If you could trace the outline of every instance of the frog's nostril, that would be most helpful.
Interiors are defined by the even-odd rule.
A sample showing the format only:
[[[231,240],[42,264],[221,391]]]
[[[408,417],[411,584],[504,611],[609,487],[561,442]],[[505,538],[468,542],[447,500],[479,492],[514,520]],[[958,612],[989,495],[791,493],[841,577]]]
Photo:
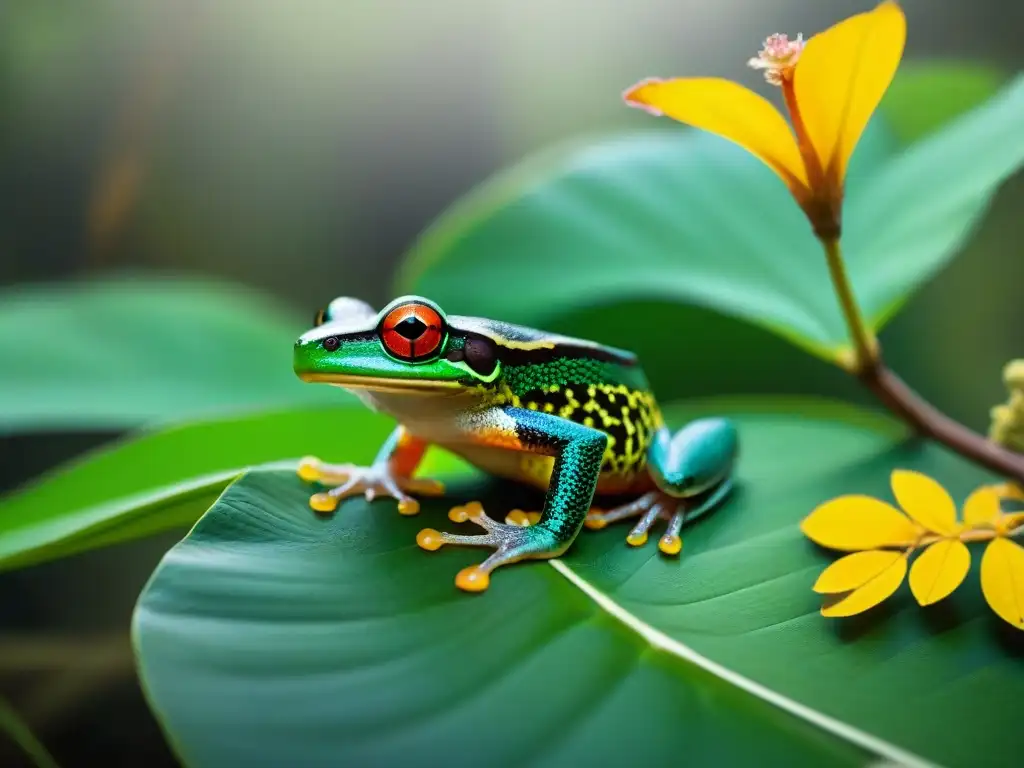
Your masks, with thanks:
[[[335,351],[338,347],[340,343],[338,338],[334,336],[330,336],[322,340],[322,347],[330,352]]]

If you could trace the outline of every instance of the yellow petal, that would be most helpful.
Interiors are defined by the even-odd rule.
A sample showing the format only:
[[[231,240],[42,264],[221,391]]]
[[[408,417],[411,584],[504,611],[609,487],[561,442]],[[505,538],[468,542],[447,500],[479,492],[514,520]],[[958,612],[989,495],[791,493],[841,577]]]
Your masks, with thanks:
[[[1003,514],[998,520],[995,527],[998,532],[1003,535],[1007,535],[1023,524],[1024,524],[1024,513],[1020,512]]]
[[[730,81],[716,78],[683,78],[668,80],[647,80],[633,86],[623,95],[627,103],[713,133],[742,146],[772,168],[796,194],[804,194],[807,187],[807,176],[794,135],[784,117],[770,102],[746,88]]]
[[[966,545],[958,539],[947,539],[931,544],[915,561],[910,572],[909,583],[912,592],[920,605],[927,605],[937,602],[950,594],[962,583],[968,572],[970,565],[970,554]]]
[[[956,508],[954,501],[941,485],[926,475],[911,470],[893,470],[891,477],[892,490],[900,506],[916,522],[928,530],[943,535],[951,535],[957,533]]]
[[[1000,497],[995,488],[990,486],[977,488],[967,499],[963,509],[964,523],[969,526],[994,525],[996,521],[1001,515]]]
[[[828,548],[844,551],[868,550],[889,546],[910,546],[918,537],[918,529],[911,520],[890,505],[871,497],[862,495],[849,495],[836,498],[817,507],[801,524],[801,531],[813,541]]]
[[[991,487],[997,492],[1000,497],[1009,500],[1013,500],[1024,501],[1024,491],[1019,484],[1008,482],[1006,483],[998,484]]]
[[[825,593],[839,593],[854,590],[871,580],[904,556],[901,551],[869,550],[844,556],[833,563],[821,573],[813,587],[814,592]]]
[[[985,551],[981,565],[981,582],[984,595],[992,610],[1006,621],[1019,629],[1024,629],[1024,548],[1009,540],[1001,537],[991,541]]]
[[[907,572],[907,559],[901,555],[897,560],[872,579],[853,591],[849,595],[835,603],[822,607],[821,614],[826,617],[845,617],[861,613],[880,603],[892,594],[900,586]]]
[[[820,159],[827,178],[838,186],[843,182],[848,162],[863,131],[894,76],[902,56],[906,34],[906,24],[903,12],[895,2],[888,1],[880,4],[872,11],[855,15],[812,37],[807,43],[795,67],[793,85],[799,110],[811,144]]]

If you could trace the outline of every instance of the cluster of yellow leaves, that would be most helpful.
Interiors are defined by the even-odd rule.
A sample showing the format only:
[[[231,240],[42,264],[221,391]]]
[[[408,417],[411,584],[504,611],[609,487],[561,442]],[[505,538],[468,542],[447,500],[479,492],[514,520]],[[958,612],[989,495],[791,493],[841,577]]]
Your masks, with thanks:
[[[1024,549],[1010,538],[1024,531],[1024,513],[1003,513],[1000,499],[1007,497],[1021,498],[1019,488],[983,486],[974,491],[965,502],[960,519],[954,501],[941,485],[922,473],[897,469],[891,476],[892,491],[901,509],[867,495],[846,495],[819,505],[800,525],[804,534],[818,545],[852,553],[836,561],[822,573],[812,588],[835,599],[820,610],[826,618],[856,615],[884,601],[898,589],[908,574],[911,591],[920,605],[933,604],[948,596],[962,583],[971,565],[968,542],[987,541],[981,564],[981,583],[984,597],[997,615],[1019,629],[1024,629]],[[908,569],[911,556],[918,551],[916,558]]]

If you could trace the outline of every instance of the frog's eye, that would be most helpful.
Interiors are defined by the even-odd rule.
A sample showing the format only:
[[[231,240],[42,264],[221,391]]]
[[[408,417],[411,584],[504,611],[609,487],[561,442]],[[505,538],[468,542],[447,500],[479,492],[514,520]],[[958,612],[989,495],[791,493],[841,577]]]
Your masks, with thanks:
[[[423,304],[409,303],[395,308],[384,319],[380,328],[380,338],[386,349],[396,357],[407,360],[417,360],[422,359],[436,352],[444,336],[444,326],[440,315],[432,308]]]
[[[314,327],[318,327],[322,325],[326,320],[326,309],[318,309],[313,322]]]

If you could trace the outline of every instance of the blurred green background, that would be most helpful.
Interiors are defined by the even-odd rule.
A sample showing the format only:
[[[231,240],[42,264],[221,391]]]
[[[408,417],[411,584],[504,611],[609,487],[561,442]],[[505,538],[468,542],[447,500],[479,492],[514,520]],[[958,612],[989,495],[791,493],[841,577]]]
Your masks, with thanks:
[[[0,15],[0,287],[139,271],[226,279],[266,291],[309,315],[337,294],[359,296],[379,306],[390,298],[394,267],[416,237],[447,206],[493,172],[540,148],[569,137],[649,125],[644,116],[621,105],[622,88],[647,75],[718,74],[770,92],[744,64],[768,32],[812,33],[845,16],[871,7],[872,2],[791,0],[320,0],[257,3],[238,0],[141,0],[68,2],[8,0]],[[0,576],[0,691],[18,706],[63,764],[173,762],[133,682],[126,630],[133,601],[158,558],[177,536],[170,536]],[[999,371],[1009,358],[1024,355],[1024,304],[1019,297],[1024,258],[1024,179],[1009,182],[964,253],[917,296],[881,337],[893,367],[934,404],[977,429],[986,429],[988,408],[1004,397]],[[1024,66],[1024,6],[1016,0],[904,0],[909,29],[906,61],[947,58],[987,64],[1011,74]],[[53,434],[0,437],[0,489],[9,489],[114,434]],[[766,381],[738,362],[732,391],[815,392],[847,386],[825,363],[813,362],[810,377]],[[701,365],[688,362],[693,392],[714,393],[721,378],[701,379]],[[0,743],[0,765],[19,765],[19,755]]]

